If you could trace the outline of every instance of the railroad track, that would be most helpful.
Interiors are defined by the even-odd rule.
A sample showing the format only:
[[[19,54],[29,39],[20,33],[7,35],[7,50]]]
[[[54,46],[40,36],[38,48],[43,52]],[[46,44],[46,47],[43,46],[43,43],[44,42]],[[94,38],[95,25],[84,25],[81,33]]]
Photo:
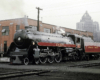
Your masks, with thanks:
[[[100,63],[84,63],[86,64],[81,64],[69,66],[70,67],[80,67],[84,68],[96,66],[100,66]]]
[[[33,75],[37,75],[50,72],[51,71],[48,71],[44,70],[46,71],[40,70],[28,70],[26,71],[16,71],[3,73],[0,73],[0,79],[9,78],[22,76]]]

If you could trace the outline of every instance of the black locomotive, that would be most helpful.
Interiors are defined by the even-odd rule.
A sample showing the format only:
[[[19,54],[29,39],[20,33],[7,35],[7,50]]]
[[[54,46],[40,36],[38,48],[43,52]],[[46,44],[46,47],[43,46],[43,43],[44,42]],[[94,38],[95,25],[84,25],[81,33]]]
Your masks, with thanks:
[[[93,43],[94,43],[92,39],[88,37],[84,37],[77,35],[73,34],[75,35],[68,35],[68,36],[65,34],[53,34],[41,32],[30,30],[19,30],[15,33],[14,38],[14,39],[9,48],[7,52],[7,53],[10,57],[10,61],[11,65],[13,63],[21,63],[26,65],[30,63],[32,63],[39,64],[39,63],[43,64],[47,62],[50,63],[56,62],[58,63],[65,60],[79,60],[83,59],[83,57],[88,59],[93,56],[95,56],[95,58],[98,58],[99,56],[100,50],[97,52],[96,53],[94,48],[93,46],[94,52],[89,49],[88,49],[91,45],[84,46],[88,43],[86,42]],[[99,49],[100,48],[99,46],[95,46]]]

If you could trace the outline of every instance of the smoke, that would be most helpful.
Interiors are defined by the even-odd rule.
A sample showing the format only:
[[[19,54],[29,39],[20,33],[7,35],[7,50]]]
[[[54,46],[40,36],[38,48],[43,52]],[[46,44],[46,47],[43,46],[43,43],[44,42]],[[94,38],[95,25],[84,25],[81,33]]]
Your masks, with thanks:
[[[64,33],[65,35],[65,31],[62,29],[60,29],[60,33]]]
[[[22,0],[0,0],[0,8],[1,12],[0,10],[0,16],[4,16],[9,18],[18,17],[24,16],[25,14],[23,7],[24,7],[24,1]]]
[[[65,30],[58,26],[56,28],[58,34],[65,34]]]

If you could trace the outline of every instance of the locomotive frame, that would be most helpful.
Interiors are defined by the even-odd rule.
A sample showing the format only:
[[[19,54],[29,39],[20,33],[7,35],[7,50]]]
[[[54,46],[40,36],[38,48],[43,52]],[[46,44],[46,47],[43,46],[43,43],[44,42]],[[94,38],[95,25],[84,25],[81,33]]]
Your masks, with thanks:
[[[99,58],[100,48],[100,43],[98,43],[94,42],[91,38],[87,37],[80,36],[75,34],[71,35],[71,34],[67,36],[68,35],[58,34],[60,35],[56,34],[53,34],[41,32],[29,30],[19,30],[15,33],[14,38],[14,40],[11,44],[7,52],[7,53],[10,57],[10,61],[11,65],[13,63],[19,63],[27,65],[30,63],[41,64],[39,63],[43,64],[47,63],[45,62],[51,63],[55,62],[60,63],[61,61],[72,60],[76,61],[77,60],[87,59],[88,61],[91,57],[92,58],[98,59]]]

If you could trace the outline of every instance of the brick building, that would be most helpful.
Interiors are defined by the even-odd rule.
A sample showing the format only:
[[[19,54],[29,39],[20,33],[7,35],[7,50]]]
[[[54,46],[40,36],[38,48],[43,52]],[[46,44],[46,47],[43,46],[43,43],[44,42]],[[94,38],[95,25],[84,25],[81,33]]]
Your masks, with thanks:
[[[15,34],[16,30],[23,29],[32,28],[33,30],[37,30],[37,20],[35,20],[27,18],[18,18],[16,19],[2,20],[0,22],[0,52],[3,52],[4,50],[4,45],[7,45],[7,49],[8,48],[13,40],[14,32]],[[39,31],[44,32],[52,33],[56,33],[56,29],[57,27],[58,26],[49,24],[45,23],[42,23],[41,21],[39,22],[40,28],[39,26]],[[65,30],[66,33],[71,34],[77,34],[85,36],[89,36],[93,38],[93,34],[90,32],[76,30],[62,27],[61,28]]]

